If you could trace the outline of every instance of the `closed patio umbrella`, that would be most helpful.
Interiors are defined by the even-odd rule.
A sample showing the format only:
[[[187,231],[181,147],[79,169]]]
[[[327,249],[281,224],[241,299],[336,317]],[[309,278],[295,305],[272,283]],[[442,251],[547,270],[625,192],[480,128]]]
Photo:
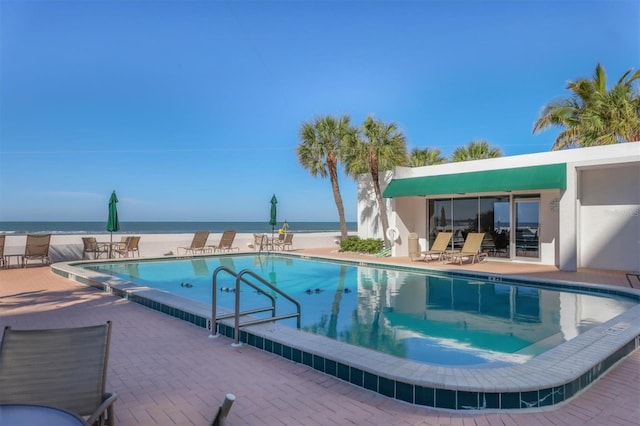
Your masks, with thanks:
[[[112,236],[113,232],[116,232],[120,230],[120,226],[118,217],[117,206],[118,200],[114,189],[111,195],[109,202],[108,209],[108,220],[106,230],[111,233],[110,243],[112,243]]]
[[[272,227],[272,240],[274,236],[274,230],[277,223],[277,199],[275,195],[275,193],[270,200],[271,206],[270,215],[270,219],[269,223]]]

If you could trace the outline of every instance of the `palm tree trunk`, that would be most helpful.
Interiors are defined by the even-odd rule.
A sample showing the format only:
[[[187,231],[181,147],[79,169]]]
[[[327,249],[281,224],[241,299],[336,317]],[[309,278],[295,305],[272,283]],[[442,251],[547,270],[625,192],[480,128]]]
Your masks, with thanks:
[[[341,239],[344,240],[348,237],[346,222],[343,204],[339,187],[338,181],[337,168],[335,164],[328,163],[328,167],[333,191],[334,198],[338,212],[340,224]]]

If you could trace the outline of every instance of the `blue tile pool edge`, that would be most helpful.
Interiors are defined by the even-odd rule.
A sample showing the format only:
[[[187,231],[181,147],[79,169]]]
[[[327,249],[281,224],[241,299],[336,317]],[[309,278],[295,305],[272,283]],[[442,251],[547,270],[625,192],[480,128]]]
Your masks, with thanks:
[[[619,316],[521,365],[498,368],[456,368],[423,364],[398,358],[275,324],[265,324],[243,328],[240,332],[240,342],[308,366],[316,370],[352,384],[407,403],[446,410],[493,410],[536,409],[563,403],[580,393],[610,368],[640,346],[640,306],[636,306]],[[210,305],[191,301],[158,290],[141,287],[119,279],[87,270],[78,266],[95,262],[68,262],[52,265],[51,270],[58,275],[102,290],[209,330],[211,326]],[[234,332],[232,322],[219,322],[219,333],[232,339]],[[389,268],[388,264],[353,262],[357,265]],[[485,279],[493,275],[473,273],[474,277]],[[321,257],[313,257],[318,260],[328,260]],[[416,268],[399,268],[425,271]],[[562,287],[563,283],[551,283]],[[621,291],[627,296],[629,291]],[[574,286],[580,283],[569,283]]]

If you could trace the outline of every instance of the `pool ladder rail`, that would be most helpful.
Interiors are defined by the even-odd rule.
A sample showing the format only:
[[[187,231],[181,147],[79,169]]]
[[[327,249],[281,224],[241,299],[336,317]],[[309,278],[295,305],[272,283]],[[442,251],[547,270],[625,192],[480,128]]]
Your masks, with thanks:
[[[223,265],[214,270],[212,277],[212,308],[210,338],[218,337],[218,324],[219,320],[230,318],[234,317],[234,342],[231,346],[240,346],[240,327],[297,317],[297,328],[300,328],[300,315],[301,307],[299,302],[251,270],[245,269],[237,273]],[[233,313],[217,315],[217,277],[220,272],[227,273],[235,278],[235,306]],[[240,285],[243,283],[251,287],[259,293],[268,297],[271,301],[271,306],[240,311],[240,295],[241,297]],[[294,304],[296,311],[291,313],[276,315],[276,300],[274,296],[263,290],[264,287],[280,295]],[[241,317],[263,312],[270,312],[272,316],[265,318],[256,318],[240,321]],[[249,280],[244,276],[248,276],[256,280],[258,284]]]

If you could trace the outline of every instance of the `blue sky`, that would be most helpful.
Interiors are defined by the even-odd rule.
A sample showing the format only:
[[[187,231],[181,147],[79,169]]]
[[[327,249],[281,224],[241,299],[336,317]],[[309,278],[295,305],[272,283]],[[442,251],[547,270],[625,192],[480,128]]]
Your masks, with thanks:
[[[299,165],[295,153],[300,125],[321,115],[348,115],[359,125],[369,113],[386,122],[396,122],[407,138],[408,148],[440,148],[445,155],[475,139],[485,139],[508,155],[549,151],[557,132],[549,131],[533,137],[530,130],[543,105],[566,94],[566,81],[591,76],[598,61],[605,67],[610,83],[640,64],[640,2],[635,0],[569,1],[222,1],[0,1],[0,221],[44,220],[106,221],[108,197],[114,188],[119,195],[119,214],[122,221],[200,220],[205,221],[268,221],[269,201],[274,192],[279,200],[279,217],[294,221],[338,221],[329,180],[313,177]],[[340,183],[348,221],[356,221],[356,183],[343,175]]]

